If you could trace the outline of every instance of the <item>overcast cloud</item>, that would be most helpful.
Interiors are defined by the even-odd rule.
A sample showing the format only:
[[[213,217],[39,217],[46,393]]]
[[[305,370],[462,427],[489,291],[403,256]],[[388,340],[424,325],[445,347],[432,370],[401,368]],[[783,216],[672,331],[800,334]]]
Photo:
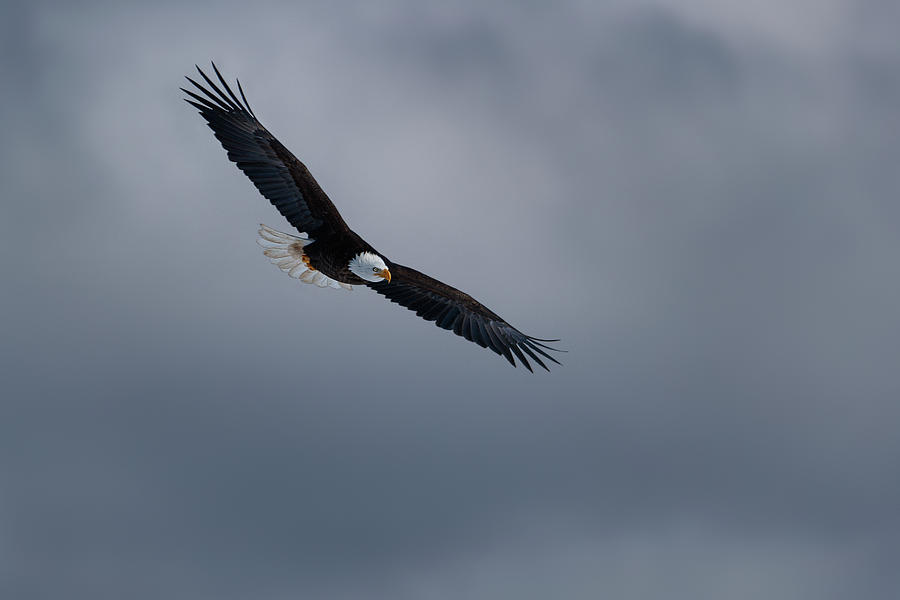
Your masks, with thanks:
[[[900,43],[896,2],[846,0],[737,3],[704,0],[535,3],[391,1],[372,3],[5,3],[0,11],[0,193],[0,378],[0,594],[3,598],[336,599],[886,599],[900,597],[900,373]],[[242,83],[256,114],[311,170],[353,227],[385,255],[466,290],[531,336],[563,338],[563,367],[531,375],[361,289],[348,292],[302,286],[268,263],[255,243],[257,223],[288,227],[231,163],[178,89],[195,64],[211,60]]]

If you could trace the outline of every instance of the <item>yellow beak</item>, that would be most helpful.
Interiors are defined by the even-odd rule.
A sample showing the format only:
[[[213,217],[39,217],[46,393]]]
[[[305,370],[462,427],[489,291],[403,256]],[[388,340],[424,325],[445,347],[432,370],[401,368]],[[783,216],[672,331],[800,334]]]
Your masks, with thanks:
[[[385,279],[389,282],[391,281],[391,275],[390,270],[386,268],[376,275]]]

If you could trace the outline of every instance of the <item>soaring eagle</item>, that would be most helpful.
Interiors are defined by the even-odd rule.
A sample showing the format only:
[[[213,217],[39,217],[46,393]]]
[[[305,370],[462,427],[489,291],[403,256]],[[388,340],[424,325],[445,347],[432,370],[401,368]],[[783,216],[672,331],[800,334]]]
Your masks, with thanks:
[[[257,120],[237,80],[240,101],[213,63],[213,69],[225,93],[197,66],[198,71],[209,88],[186,76],[200,94],[181,88],[190,98],[184,100],[197,108],[226,151],[229,157],[302,236],[283,233],[264,225],[260,225],[258,241],[271,261],[292,277],[318,286],[351,289],[351,285],[365,285],[392,301],[415,312],[418,316],[502,356],[515,367],[517,358],[531,372],[528,356],[544,369],[549,370],[541,357],[558,364],[545,350],[559,351],[543,343],[560,341],[532,337],[524,334],[467,294],[411,268],[396,263],[383,256],[349,227],[306,167]]]

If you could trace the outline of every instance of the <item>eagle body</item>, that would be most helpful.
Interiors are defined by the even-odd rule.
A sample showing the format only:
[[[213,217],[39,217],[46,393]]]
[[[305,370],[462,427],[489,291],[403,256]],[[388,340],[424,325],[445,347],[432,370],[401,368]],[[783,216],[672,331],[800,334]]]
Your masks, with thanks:
[[[221,88],[197,66],[205,86],[188,77],[196,92],[181,88],[189,97],[186,101],[198,110],[237,167],[244,172],[262,195],[269,200],[300,235],[285,233],[264,225],[259,228],[259,243],[265,248],[264,254],[281,269],[301,281],[319,286],[349,289],[354,285],[363,285],[414,312],[418,316],[498,354],[515,367],[518,361],[532,372],[529,359],[547,370],[546,360],[559,364],[547,351],[560,351],[544,343],[558,341],[527,336],[466,293],[416,270],[391,261],[379,253],[359,235],[349,228],[334,205],[305,166],[260,123],[251,109],[239,82],[240,100],[213,64],[213,69]]]
[[[376,254],[378,253],[355,232],[349,232],[321,237],[304,247],[304,251],[309,260],[309,266],[338,282],[353,285],[363,285],[367,283],[364,279],[352,272],[349,267],[350,261],[356,256],[364,252]]]

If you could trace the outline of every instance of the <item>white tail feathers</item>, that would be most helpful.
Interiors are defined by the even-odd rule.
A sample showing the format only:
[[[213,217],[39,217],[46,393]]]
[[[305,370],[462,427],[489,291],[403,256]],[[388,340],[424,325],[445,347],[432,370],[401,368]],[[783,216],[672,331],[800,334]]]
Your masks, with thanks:
[[[260,229],[258,230],[259,238],[258,242],[261,246],[265,247],[273,245],[300,243],[302,247],[312,242],[312,240],[281,232],[271,228],[264,224],[260,224]]]
[[[341,288],[351,290],[352,286],[337,281],[314,269],[309,268],[304,260],[305,256],[303,248],[314,241],[309,239],[288,234],[275,230],[261,223],[257,243],[264,248],[264,253],[273,263],[292,277],[301,281],[323,287]]]

